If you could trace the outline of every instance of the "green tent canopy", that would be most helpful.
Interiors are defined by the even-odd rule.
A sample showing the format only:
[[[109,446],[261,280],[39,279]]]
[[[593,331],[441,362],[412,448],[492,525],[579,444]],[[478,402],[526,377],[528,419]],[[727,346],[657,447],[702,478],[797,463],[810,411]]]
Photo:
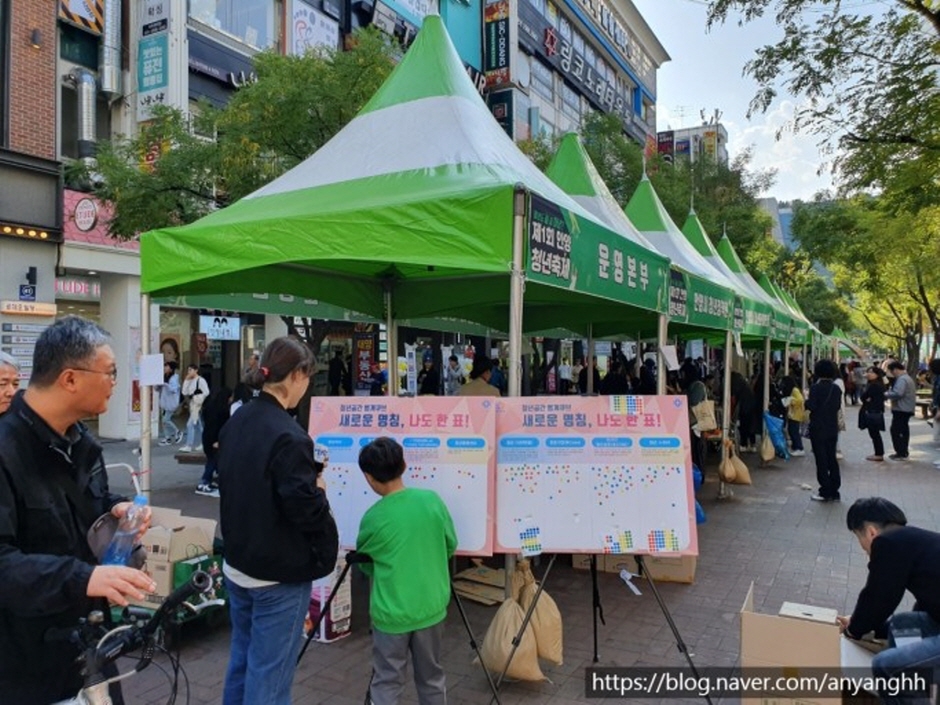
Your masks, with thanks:
[[[721,258],[743,284],[755,300],[763,303],[770,307],[772,311],[769,321],[762,316],[758,324],[764,327],[769,325],[771,338],[779,343],[788,340],[791,320],[789,313],[781,302],[767,293],[750,274],[736,252],[726,233],[724,233],[716,248]]]
[[[669,292],[669,323],[697,330],[730,330],[733,326],[735,295],[730,281],[719,271],[710,265],[687,241],[666,211],[647,176],[645,174],[625,209],[626,216],[655,248],[670,259],[672,264]]]
[[[528,193],[527,281],[523,324],[528,331],[563,327],[580,333],[591,320],[608,320],[664,308],[668,273],[664,260],[636,245],[629,253],[647,274],[642,289],[628,292],[596,280],[598,244],[623,239],[602,226],[531,163],[499,126],[471,82],[438,16],[430,15],[401,63],[358,115],[315,154],[290,171],[245,198],[190,225],[147,232],[141,238],[141,290],[156,297],[264,292],[309,298],[385,319],[385,293],[390,293],[395,319],[458,318],[505,330],[508,321],[514,202],[516,191]],[[531,238],[552,234],[552,246]],[[564,230],[559,246],[554,245],[557,233]]]
[[[771,296],[778,300],[785,308],[790,316],[791,322],[788,342],[801,345],[806,342],[809,331],[809,321],[805,319],[795,306],[788,301],[788,296],[765,274],[761,274],[759,282],[760,286]]]
[[[742,341],[762,340],[771,334],[770,324],[772,313],[770,305],[755,298],[745,284],[720,256],[694,210],[692,208],[681,230],[686,238],[701,256],[724,275],[736,294],[735,301],[734,331],[742,335]]]

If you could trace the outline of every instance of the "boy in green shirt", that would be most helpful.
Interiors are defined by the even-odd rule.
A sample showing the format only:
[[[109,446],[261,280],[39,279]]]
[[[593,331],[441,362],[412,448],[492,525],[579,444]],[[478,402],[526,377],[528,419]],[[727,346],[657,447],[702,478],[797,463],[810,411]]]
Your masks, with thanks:
[[[450,599],[450,579],[448,561],[455,551],[457,542],[453,521],[443,501],[434,491],[405,487],[402,476],[406,468],[402,447],[392,439],[380,436],[361,449],[358,462],[370,487],[382,498],[363,515],[356,544],[358,552],[369,556],[373,562],[360,565],[372,579],[370,611],[373,626],[373,676],[369,691],[372,705],[397,705],[403,691],[408,651],[411,653],[419,705],[446,705],[445,675],[440,660],[444,621]]]

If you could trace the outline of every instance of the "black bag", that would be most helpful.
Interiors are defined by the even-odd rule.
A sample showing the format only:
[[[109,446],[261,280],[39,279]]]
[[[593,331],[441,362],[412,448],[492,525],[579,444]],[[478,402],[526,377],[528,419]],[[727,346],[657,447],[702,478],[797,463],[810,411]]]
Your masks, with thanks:
[[[861,409],[858,415],[858,426],[859,430],[865,430],[869,427],[868,414],[867,410]]]
[[[885,431],[885,421],[883,412],[878,412],[867,411],[860,413],[860,417],[865,416],[866,420],[866,424],[865,428],[874,429],[880,432]]]

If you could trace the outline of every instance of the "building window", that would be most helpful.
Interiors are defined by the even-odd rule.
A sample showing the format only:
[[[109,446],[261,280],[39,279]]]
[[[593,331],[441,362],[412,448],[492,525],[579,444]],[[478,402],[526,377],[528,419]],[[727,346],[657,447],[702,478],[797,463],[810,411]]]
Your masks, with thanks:
[[[275,0],[189,0],[189,17],[201,23],[227,34],[252,47],[259,49],[266,49],[276,46],[278,35],[275,19]]]
[[[531,60],[531,86],[534,91],[549,101],[553,103],[554,99],[553,80],[553,74],[551,70],[537,59],[533,57]]]
[[[596,68],[597,60],[597,56],[595,51],[591,45],[587,44],[585,46],[585,64],[593,68]]]
[[[572,37],[572,28],[570,23],[564,16],[560,16],[559,21],[559,32],[562,38],[566,39],[570,41]]]
[[[572,44],[574,51],[578,53],[583,55],[585,50],[585,42],[581,34],[577,32],[573,32]]]
[[[531,3],[541,16],[546,16],[546,0],[531,0]]]
[[[540,119],[539,126],[539,130],[540,136],[550,140],[554,138],[555,132],[555,128],[553,124],[547,121],[543,118],[544,119]]]
[[[10,83],[8,54],[9,50],[9,13],[7,0],[0,0],[0,147],[6,147],[8,143],[8,106]]]
[[[552,2],[548,2],[547,5],[546,17],[552,26],[557,29],[558,27],[558,22],[560,15],[556,6]]]
[[[577,122],[580,120],[581,112],[580,98],[579,94],[566,83],[562,82],[561,86],[562,108],[563,113]]]

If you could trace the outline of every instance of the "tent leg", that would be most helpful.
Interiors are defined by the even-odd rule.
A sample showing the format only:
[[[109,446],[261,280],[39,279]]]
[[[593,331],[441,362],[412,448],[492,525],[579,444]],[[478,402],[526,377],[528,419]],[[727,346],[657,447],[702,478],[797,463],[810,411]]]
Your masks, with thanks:
[[[508,397],[521,397],[521,381],[522,366],[521,362],[524,283],[525,277],[523,256],[527,197],[527,191],[519,184],[514,191],[512,237],[512,254],[510,290]],[[511,579],[515,570],[516,556],[512,554],[505,554],[505,594],[507,598],[511,597]]]
[[[140,453],[141,493],[150,499],[151,481],[150,472],[143,472],[151,468],[152,452],[152,387],[148,385],[141,385],[140,403],[141,409]],[[141,334],[141,356],[150,355],[151,335],[150,294],[142,293],[141,298],[140,324]]]
[[[771,339],[768,337],[765,338],[764,353],[763,376],[763,411],[767,411],[769,408],[770,384],[771,350]]]
[[[392,284],[388,283],[384,292],[386,320],[386,332],[387,338],[386,342],[388,362],[387,396],[398,396],[399,390],[399,381],[397,353],[398,338],[397,323],[393,315]]]
[[[657,395],[664,395],[666,391],[667,373],[667,367],[665,358],[662,351],[664,346],[666,345],[668,328],[668,320],[665,314],[659,314],[657,330],[657,353],[658,365],[656,383],[656,391]]]
[[[789,368],[790,352],[791,350],[789,340],[785,344],[783,363],[784,375],[789,375]]]
[[[805,390],[807,386],[807,376],[808,372],[807,369],[808,365],[807,352],[807,346],[804,344],[802,348],[801,357],[801,374],[800,387],[801,391]]]
[[[588,345],[586,367],[587,367],[586,380],[586,391],[589,395],[599,391],[594,389],[595,349],[596,348],[593,333],[593,324],[588,324]]]
[[[722,384],[722,429],[721,462],[725,461],[728,456],[728,448],[724,441],[730,438],[731,426],[731,373],[733,354],[733,340],[731,331],[726,331],[724,355],[724,366]],[[719,472],[719,483],[718,498],[723,499],[733,496],[731,488],[723,482]]]

